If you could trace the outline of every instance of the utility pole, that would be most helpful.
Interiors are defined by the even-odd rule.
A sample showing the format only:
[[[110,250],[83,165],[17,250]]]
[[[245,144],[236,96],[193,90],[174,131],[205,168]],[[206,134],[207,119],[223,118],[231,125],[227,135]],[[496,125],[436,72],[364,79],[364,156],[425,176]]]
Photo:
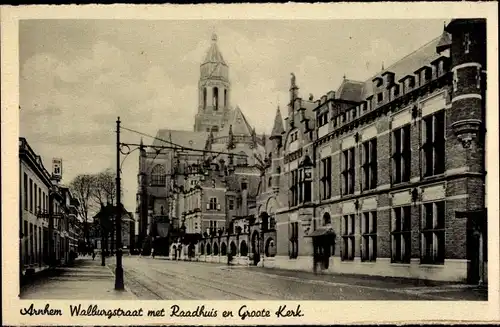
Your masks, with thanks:
[[[117,133],[116,154],[116,163],[117,167],[116,186],[117,201],[116,206],[116,241],[117,245],[116,258],[115,283],[115,290],[124,290],[124,280],[122,262],[122,250],[121,219],[122,210],[121,201],[121,180],[120,173],[121,175],[120,166],[120,118],[119,116],[116,122],[117,126],[116,135]]]

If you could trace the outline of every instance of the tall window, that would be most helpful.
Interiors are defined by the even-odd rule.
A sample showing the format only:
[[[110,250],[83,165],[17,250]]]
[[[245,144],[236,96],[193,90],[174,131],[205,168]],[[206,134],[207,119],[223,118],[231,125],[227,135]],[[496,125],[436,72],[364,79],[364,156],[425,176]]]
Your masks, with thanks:
[[[326,125],[328,122],[328,112],[321,113],[323,114],[318,115],[318,126],[320,127]]]
[[[207,209],[212,210],[217,210],[217,198],[213,197],[211,199],[210,197],[209,204],[209,208]]]
[[[355,182],[355,157],[354,155],[355,151],[354,147],[347,150],[343,151],[341,163],[342,165],[342,181],[343,179],[342,188],[342,195],[350,194],[354,194]]]
[[[29,211],[32,212],[33,212],[33,181],[31,178],[29,181],[29,198],[30,196],[29,205]]]
[[[362,215],[362,228],[361,232],[362,236],[361,252],[361,256],[362,261],[376,261],[377,253],[377,211],[372,211],[370,212],[364,212]]]
[[[346,261],[349,260],[354,260],[355,238],[355,217],[354,213],[349,215],[344,215],[343,218],[342,234],[343,244],[342,260]]]
[[[423,118],[423,146],[422,144],[424,164],[423,166],[424,176],[430,176],[443,173],[445,166],[444,164],[445,160],[445,149],[444,145],[445,141],[445,114],[444,110],[442,110],[433,114]]]
[[[321,160],[322,170],[322,175],[321,179],[322,187],[322,199],[329,199],[331,196],[331,176],[332,170],[331,157],[326,158]]]
[[[301,203],[303,202],[303,189],[302,185],[303,177],[303,170],[301,169],[299,169],[298,174],[297,186],[298,188],[298,202]]]
[[[393,183],[398,183],[410,181],[411,159],[410,132],[410,125],[407,125],[398,129],[393,132],[393,140],[392,145],[393,151]]]
[[[164,166],[160,164],[158,164],[153,167],[151,174],[151,185],[154,186],[165,186],[166,184],[166,174]]]
[[[234,199],[229,199],[229,210],[234,210]]]
[[[26,173],[24,173],[24,209],[27,210],[29,209],[28,202],[28,178]]]
[[[38,188],[38,210],[40,210],[41,212],[42,208],[42,195],[41,188]]]
[[[303,170],[301,170],[303,179],[302,178],[303,198],[303,202],[306,203],[310,202],[312,199],[312,181],[311,178],[313,177],[309,175],[313,173]],[[310,176],[306,176],[306,175],[308,175]]]
[[[218,110],[218,102],[219,94],[218,89],[219,88],[215,87],[213,89],[213,99],[212,103],[213,107],[213,110],[216,111]]]
[[[224,89],[224,107],[227,107],[227,89]]]
[[[291,172],[291,183],[292,181],[291,190],[291,206],[297,206],[299,202],[298,193],[299,186],[298,181],[299,181],[298,170],[295,170]]]
[[[291,222],[289,225],[289,242],[290,240],[289,247],[289,257],[290,259],[294,259],[298,257],[298,222]]]
[[[39,208],[37,207],[38,201],[37,203],[38,197],[38,187],[36,183],[34,183],[34,208],[35,212],[37,212]]]
[[[410,263],[411,253],[411,206],[407,206],[401,207],[394,208],[392,213],[391,234],[392,262],[399,263]]]
[[[331,217],[329,213],[324,213],[323,218],[323,226],[330,225],[331,223]]]
[[[377,168],[378,170],[377,161],[377,139],[375,138],[362,143],[363,155],[363,163],[362,167],[363,175],[363,190],[368,190],[376,188],[377,184]]]
[[[422,238],[422,252],[421,263],[436,264],[444,264],[445,246],[445,202],[441,200],[441,202],[427,203],[423,205]]]
[[[203,109],[206,109],[207,101],[207,91],[206,86],[203,90]]]

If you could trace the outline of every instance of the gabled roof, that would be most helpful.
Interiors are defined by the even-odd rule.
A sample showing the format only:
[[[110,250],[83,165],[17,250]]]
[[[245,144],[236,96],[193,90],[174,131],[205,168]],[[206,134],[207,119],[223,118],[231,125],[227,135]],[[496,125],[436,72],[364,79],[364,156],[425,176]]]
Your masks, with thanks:
[[[169,142],[185,147],[203,150],[205,146],[206,141],[209,135],[209,132],[196,132],[192,131],[178,130],[160,129],[157,133],[156,138],[153,143],[153,145],[160,146],[165,146],[169,145]],[[164,140],[168,142],[160,141]]]
[[[361,99],[363,88],[365,83],[363,82],[346,79],[345,78],[339,88],[335,94],[337,99],[342,99],[342,100],[359,102],[365,99]]]
[[[219,63],[227,66],[227,65],[221,53],[218,48],[217,43],[217,35],[214,33],[212,36],[212,42],[211,46],[207,52],[204,60],[202,64],[202,65],[208,63]]]
[[[230,127],[231,127],[233,135],[237,135],[252,136],[252,128],[245,116],[239,107],[237,106],[234,111],[230,112],[227,122],[217,135],[218,137],[228,136]]]

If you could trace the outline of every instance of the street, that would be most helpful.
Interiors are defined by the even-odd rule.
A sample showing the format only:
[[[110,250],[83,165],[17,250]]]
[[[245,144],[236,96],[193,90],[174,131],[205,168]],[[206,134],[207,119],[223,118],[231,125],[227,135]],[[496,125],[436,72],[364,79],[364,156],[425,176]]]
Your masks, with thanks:
[[[471,286],[456,284],[432,284],[408,280],[358,276],[330,275],[316,275],[306,272],[238,266],[229,266],[221,264],[179,261],[172,261],[160,258],[153,259],[149,257],[124,257],[125,285],[140,300],[183,300],[198,299],[221,300],[378,300],[487,300],[486,290]],[[111,264],[114,270],[114,260],[109,260]]]

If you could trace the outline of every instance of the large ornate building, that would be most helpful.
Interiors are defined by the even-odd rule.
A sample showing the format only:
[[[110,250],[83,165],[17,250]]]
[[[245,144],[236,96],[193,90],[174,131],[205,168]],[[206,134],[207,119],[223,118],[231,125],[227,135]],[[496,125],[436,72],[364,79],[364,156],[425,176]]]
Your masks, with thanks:
[[[178,250],[177,240],[183,227],[183,234],[195,236],[210,233],[229,226],[228,215],[236,210],[238,204],[245,207],[249,199],[239,199],[240,189],[245,187],[255,200],[259,173],[256,167],[258,160],[264,153],[263,141],[255,132],[238,106],[234,109],[230,105],[230,93],[229,68],[217,46],[217,36],[213,34],[212,43],[200,67],[199,94],[199,102],[198,111],[195,117],[194,131],[160,129],[152,145],[158,148],[152,150],[140,149],[137,201],[137,212],[139,223],[139,243],[143,244],[149,236],[160,238],[163,242],[156,242],[155,251],[170,254],[175,247],[174,256]],[[174,149],[159,149],[163,146],[170,146]],[[225,178],[230,170],[232,177]]]
[[[348,273],[481,283],[487,281],[487,238],[485,142],[486,48],[485,20],[456,20],[450,21],[441,35],[365,81],[343,80],[337,91],[330,91],[317,100],[301,98],[296,77],[292,74],[289,93],[290,99],[284,121],[279,107],[269,139],[258,139],[239,110],[225,109],[229,87],[227,68],[214,43],[207,56],[213,71],[220,75],[211,85],[200,80],[200,107],[195,126],[196,132],[189,132],[191,143],[183,143],[174,131],[159,131],[160,138],[206,150],[247,154],[238,158],[222,154],[207,162],[207,154],[168,157],[168,165],[150,176],[163,186],[157,191],[167,199],[167,193],[176,198],[173,203],[186,202],[169,215],[182,218],[189,232],[203,234],[183,245],[179,243],[172,245],[181,257],[204,261],[224,262],[228,253],[233,254],[234,262],[289,269],[314,270],[335,273]],[[184,177],[171,184],[177,192],[170,192],[164,186],[173,166],[184,171]],[[208,121],[205,112],[219,107],[223,110]],[[201,80],[206,80],[207,71],[203,63]],[[166,200],[154,206],[166,206]]]
[[[282,128],[279,110],[271,138],[277,151],[272,151],[272,164],[265,173],[272,189],[258,197],[258,211],[276,218],[276,256],[267,259],[263,264],[292,269],[319,269],[332,272],[355,273],[428,279],[483,282],[487,272],[487,231],[485,195],[485,123],[486,37],[484,20],[453,20],[445,29],[442,35],[365,81],[344,80],[336,92],[330,92],[313,103],[300,98],[296,81],[292,76],[286,126]]]

